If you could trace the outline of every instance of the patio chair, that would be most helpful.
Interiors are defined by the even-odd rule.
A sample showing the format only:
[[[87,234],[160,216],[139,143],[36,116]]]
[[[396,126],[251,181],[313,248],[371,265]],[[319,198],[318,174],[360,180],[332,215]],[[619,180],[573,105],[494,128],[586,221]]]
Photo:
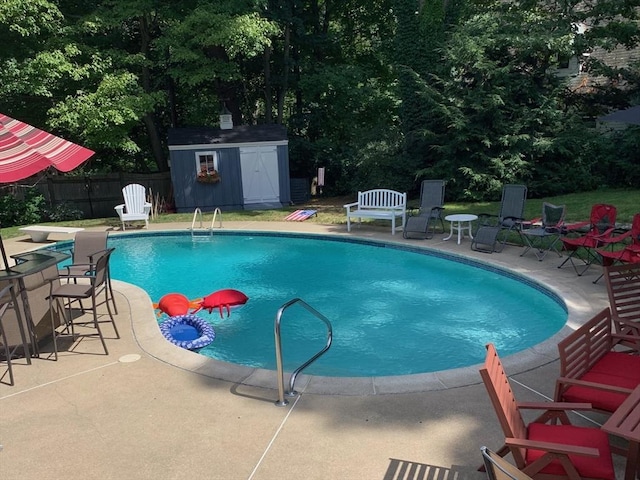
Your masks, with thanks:
[[[640,383],[640,340],[640,336],[613,333],[611,310],[607,307],[558,343],[558,349],[560,361],[560,375],[556,382],[554,400],[558,401],[591,403],[594,410],[612,414]],[[629,353],[619,350],[624,340],[628,345],[635,346]]]
[[[522,236],[525,241],[525,249],[520,256],[524,256],[530,249],[534,248],[536,256],[540,262],[543,260],[549,251],[554,250],[561,258],[561,253],[556,246],[559,245],[561,235],[566,231],[564,220],[566,210],[564,205],[557,206],[543,201],[541,222],[540,226],[521,230]]]
[[[87,268],[91,265],[95,263],[93,257],[97,253],[103,252],[107,249],[108,235],[108,231],[82,231],[75,234],[74,244],[72,250],[72,259],[70,265],[59,270],[59,277],[71,276],[68,278],[74,280],[77,284],[77,277],[87,274]],[[115,315],[118,313],[111,283],[110,273],[108,270],[108,287]]]
[[[487,476],[489,480],[533,480],[532,478],[524,473],[492,451],[485,446],[481,446],[481,451]]]
[[[596,204],[591,208],[590,218],[586,233],[578,237],[571,237],[567,236],[561,238],[564,249],[569,252],[568,256],[557,268],[561,268],[568,262],[571,264],[578,276],[582,276],[594,262],[598,260],[598,255],[595,250],[604,245],[607,239],[614,233],[617,211],[615,206],[607,204]],[[581,271],[573,260],[577,260],[585,266]],[[581,257],[577,254],[580,249],[585,250],[585,256]]]
[[[505,435],[505,443],[496,453],[503,458],[510,451],[518,469],[533,478],[578,480],[583,478],[615,480],[615,475],[607,433],[599,429],[572,425],[567,414],[568,410],[591,409],[591,404],[546,402],[537,403],[525,402],[517,402],[506,374],[494,346],[488,343],[484,367],[479,371]],[[544,412],[530,423],[525,425],[521,411],[525,409],[538,409]]]
[[[48,296],[50,311],[54,312],[54,305],[62,311],[60,317],[64,319],[63,330],[70,333],[75,341],[76,336],[89,337],[95,336],[99,337],[106,356],[108,353],[108,349],[100,327],[101,323],[107,322],[112,324],[116,333],[116,337],[120,339],[110,305],[108,282],[108,267],[110,256],[115,249],[111,248],[93,255],[94,263],[86,266],[86,273],[79,275],[66,274],[61,278],[66,279],[74,277],[78,279],[78,283],[61,282],[56,287],[56,283],[60,277],[50,280],[50,292]],[[88,300],[91,299],[91,320],[87,320],[83,315],[74,317],[74,312],[72,308],[72,303],[77,300]],[[53,337],[54,357],[56,361],[58,357],[57,339],[59,335],[54,319],[55,315],[51,315]],[[106,307],[108,319],[103,321],[98,319],[98,307],[103,303]],[[76,334],[75,325],[95,329],[95,333]],[[83,308],[82,313],[89,309]],[[104,299],[100,300],[102,294]]]
[[[620,335],[631,335],[640,336],[640,263],[630,263],[628,264],[605,266],[605,277],[613,322],[613,327],[616,333]],[[632,348],[636,348],[637,342],[628,342],[623,339],[621,343]]]
[[[444,209],[445,184],[444,180],[423,180],[421,184],[420,204],[417,215],[410,215],[407,220],[403,233],[403,238],[418,238],[427,239],[432,238],[435,232],[436,222],[439,221],[442,229],[444,232],[444,222],[442,217],[442,213]]]
[[[122,223],[122,230],[126,229],[126,222],[135,221],[144,221],[146,229],[148,226],[148,221],[152,205],[146,201],[146,192],[145,187],[139,184],[128,184],[122,190],[124,199],[124,203],[114,207]]]
[[[633,218],[632,224],[630,229],[620,235],[613,236],[603,241],[606,247],[595,250],[601,257],[601,262],[604,267],[616,264],[625,264],[640,263],[640,213],[636,213]],[[600,278],[605,274],[603,273],[592,283],[597,283]],[[622,244],[622,248],[618,247]]]
[[[6,311],[11,305],[15,309],[19,322],[21,322],[20,313],[17,307],[17,301],[13,286],[13,284],[9,284],[0,290],[0,340],[4,356],[7,366],[7,373],[9,376],[9,385],[14,386],[14,381],[13,368],[12,364],[13,352],[10,347],[3,323],[3,318]],[[23,334],[23,345],[26,342]],[[26,351],[27,359],[29,354],[27,349]],[[3,374],[0,379],[5,378]],[[28,364],[31,363],[29,358]]]
[[[502,192],[502,196],[499,214],[497,215],[484,213],[478,215],[478,229],[473,237],[471,244],[471,249],[477,251],[489,253],[498,252],[502,250],[508,239],[509,235],[512,231],[520,231],[522,225],[527,193],[527,187],[523,185],[504,185]],[[502,239],[498,238],[502,235]]]

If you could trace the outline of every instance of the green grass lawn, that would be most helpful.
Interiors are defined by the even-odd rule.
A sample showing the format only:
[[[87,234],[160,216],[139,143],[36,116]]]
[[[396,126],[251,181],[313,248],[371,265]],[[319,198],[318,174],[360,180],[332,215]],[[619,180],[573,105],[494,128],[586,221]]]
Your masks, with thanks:
[[[542,199],[528,199],[526,204],[525,218],[530,219],[540,217],[543,201],[559,205],[566,205],[566,222],[588,221],[591,206],[598,203],[607,203],[617,206],[617,223],[623,225],[630,224],[635,213],[640,213],[640,189],[602,189],[591,192],[570,194]],[[275,210],[222,212],[223,221],[282,221],[289,213],[299,209],[317,209],[317,217],[307,220],[324,224],[346,224],[345,212],[343,205],[356,199],[355,194],[352,198],[348,197],[332,198],[315,198],[306,204],[293,206]],[[446,202],[445,214],[468,213],[476,214],[483,213],[498,214],[500,202],[452,203]],[[56,225],[86,227],[109,225],[116,227],[121,224],[116,216],[110,218],[60,222]],[[183,214],[162,214],[153,220],[154,223],[192,222],[193,212]],[[2,228],[1,232],[4,239],[22,235],[17,227]],[[210,224],[213,214],[204,212],[204,224]],[[414,199],[413,203],[418,203],[418,199]]]

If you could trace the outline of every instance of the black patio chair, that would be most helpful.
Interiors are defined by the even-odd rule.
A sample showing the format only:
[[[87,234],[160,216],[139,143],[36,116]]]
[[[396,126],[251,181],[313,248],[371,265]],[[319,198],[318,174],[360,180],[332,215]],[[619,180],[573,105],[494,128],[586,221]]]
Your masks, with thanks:
[[[471,250],[489,253],[502,251],[508,239],[509,235],[512,231],[520,231],[524,218],[523,218],[527,194],[527,187],[524,185],[512,185],[510,184],[503,187],[499,215],[483,213],[478,215],[478,227],[471,244]]]

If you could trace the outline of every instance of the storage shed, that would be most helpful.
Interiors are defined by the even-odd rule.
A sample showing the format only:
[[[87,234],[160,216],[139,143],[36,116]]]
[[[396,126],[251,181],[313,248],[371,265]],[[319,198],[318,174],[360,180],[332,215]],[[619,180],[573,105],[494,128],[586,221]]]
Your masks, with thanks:
[[[287,131],[284,126],[276,124],[265,124],[222,128],[200,127],[176,128],[169,130],[168,139],[171,175],[177,213],[189,213],[199,208],[203,211],[211,211],[217,208],[224,210],[249,210],[279,208],[291,202]]]

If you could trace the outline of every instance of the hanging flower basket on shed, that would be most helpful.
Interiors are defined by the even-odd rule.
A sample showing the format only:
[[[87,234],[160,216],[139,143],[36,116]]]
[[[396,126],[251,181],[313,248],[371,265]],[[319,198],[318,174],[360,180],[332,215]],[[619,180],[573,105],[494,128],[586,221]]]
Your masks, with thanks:
[[[196,180],[200,183],[217,183],[222,179],[216,170],[210,170],[212,171],[198,173]]]

